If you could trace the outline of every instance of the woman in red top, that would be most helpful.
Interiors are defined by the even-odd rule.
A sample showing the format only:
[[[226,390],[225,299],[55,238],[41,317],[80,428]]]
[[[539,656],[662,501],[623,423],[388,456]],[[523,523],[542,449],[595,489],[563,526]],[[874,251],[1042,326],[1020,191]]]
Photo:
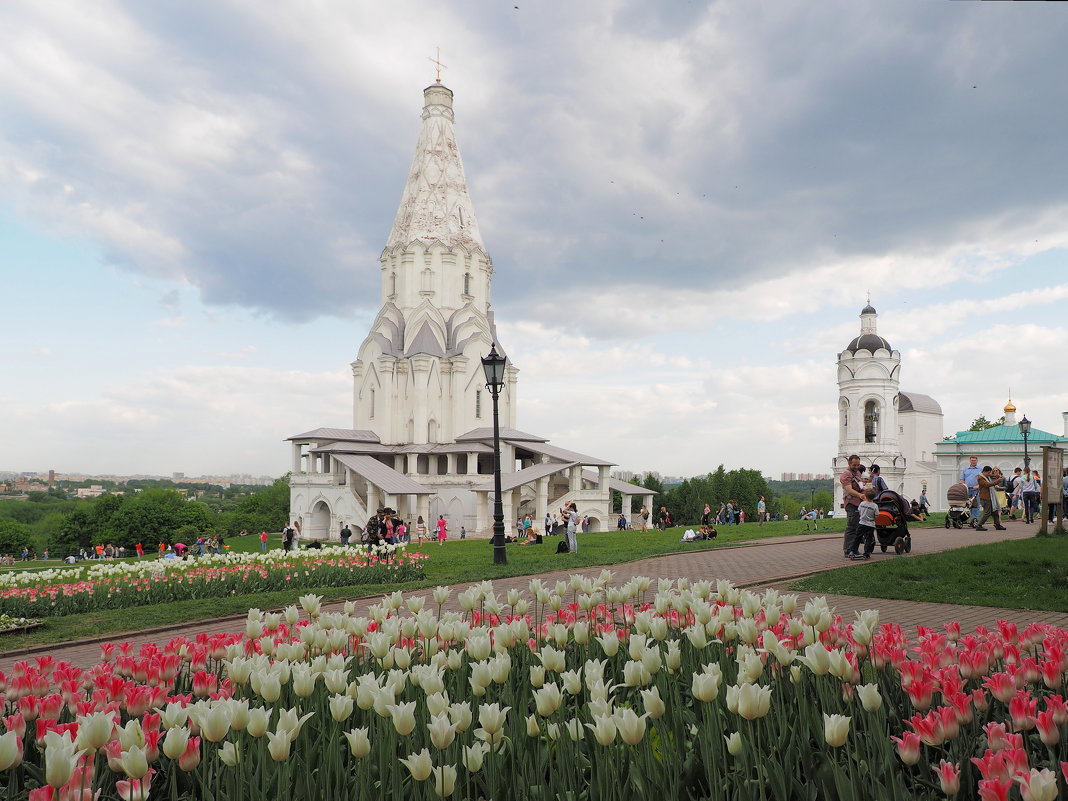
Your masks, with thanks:
[[[440,514],[436,524],[437,528],[437,536],[439,545],[443,543],[446,539],[447,525],[443,517]]]

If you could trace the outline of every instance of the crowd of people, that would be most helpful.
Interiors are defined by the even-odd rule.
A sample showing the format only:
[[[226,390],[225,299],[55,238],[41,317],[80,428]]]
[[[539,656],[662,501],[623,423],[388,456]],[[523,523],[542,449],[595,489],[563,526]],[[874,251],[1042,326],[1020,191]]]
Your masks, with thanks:
[[[1007,510],[1009,520],[1016,520],[1018,515],[1025,523],[1035,523],[1043,513],[1041,499],[1043,483],[1040,472],[1029,467],[1015,467],[1012,475],[1005,475],[998,466],[986,465],[980,466],[976,456],[971,456],[968,465],[961,470],[958,484],[966,490],[971,509],[971,526],[977,530],[986,530],[984,525],[989,519],[997,530],[1004,529],[1002,515]],[[1060,475],[1062,504],[1068,496],[1068,467]],[[1046,511],[1049,520],[1057,514],[1059,505],[1054,503]]]

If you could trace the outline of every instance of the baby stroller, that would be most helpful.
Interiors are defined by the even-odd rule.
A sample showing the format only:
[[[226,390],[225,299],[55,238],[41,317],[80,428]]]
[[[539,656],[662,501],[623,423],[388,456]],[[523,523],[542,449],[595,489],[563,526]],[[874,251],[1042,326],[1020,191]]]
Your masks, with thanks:
[[[954,483],[947,491],[947,501],[950,506],[945,518],[945,528],[951,528],[960,529],[971,522],[971,510],[972,502],[966,486],[960,483]]]
[[[876,518],[875,532],[877,543],[884,554],[892,546],[897,554],[907,553],[911,552],[911,538],[908,527],[909,505],[901,495],[891,490],[885,490],[873,500],[879,508]]]

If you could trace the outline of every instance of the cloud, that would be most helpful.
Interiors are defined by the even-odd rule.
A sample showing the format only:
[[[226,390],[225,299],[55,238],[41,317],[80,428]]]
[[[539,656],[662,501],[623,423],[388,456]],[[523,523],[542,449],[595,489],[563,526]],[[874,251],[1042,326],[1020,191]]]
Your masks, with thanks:
[[[983,16],[930,5],[879,10],[846,2],[781,4],[774,13],[714,4],[669,9],[612,0],[569,7],[565,26],[557,9],[414,3],[404,7],[229,2],[179,10],[152,4],[9,6],[0,11],[0,94],[11,120],[0,135],[0,197],[46,228],[95,239],[112,263],[130,271],[188,283],[211,305],[240,305],[292,322],[365,310],[376,303],[377,254],[385,240],[418,131],[419,95],[434,45],[411,31],[413,14],[444,43],[448,81],[457,92],[458,131],[479,216],[498,267],[495,291],[502,306],[549,292],[564,279],[581,292],[649,286],[649,276],[702,293],[758,289],[798,273],[840,272],[849,263],[922,264],[923,256],[972,250],[999,264],[1029,243],[1062,240],[1066,177],[1057,134],[1068,121],[1057,78],[1067,58],[1060,45],[1068,23],[1059,18],[1026,19],[996,10]],[[780,301],[763,294],[763,313],[773,315]],[[590,333],[604,331],[604,321],[590,319]]]
[[[34,430],[34,459],[72,472],[80,470],[126,474],[133,470],[166,475],[178,469],[194,473],[214,464],[216,472],[268,472],[279,475],[289,469],[289,456],[283,438],[308,429],[310,420],[346,428],[351,422],[343,401],[351,389],[351,373],[343,368],[325,374],[254,367],[189,365],[123,381],[100,393],[76,399],[68,398],[41,403],[21,396],[3,399],[12,430]]]

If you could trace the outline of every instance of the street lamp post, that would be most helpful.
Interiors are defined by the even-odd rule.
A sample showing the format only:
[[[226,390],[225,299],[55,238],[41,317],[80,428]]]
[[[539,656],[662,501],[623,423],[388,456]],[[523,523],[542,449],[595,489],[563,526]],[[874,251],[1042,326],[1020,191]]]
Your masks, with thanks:
[[[507,554],[505,540],[501,482],[499,419],[499,395],[505,383],[506,358],[498,354],[494,342],[489,354],[481,359],[486,379],[486,386],[492,395],[493,411],[494,481],[493,541],[493,564],[507,564]]]
[[[1024,445],[1024,469],[1029,470],[1030,459],[1028,451],[1028,439],[1031,428],[1032,422],[1024,415],[1019,424],[1020,431],[1023,437]]]

